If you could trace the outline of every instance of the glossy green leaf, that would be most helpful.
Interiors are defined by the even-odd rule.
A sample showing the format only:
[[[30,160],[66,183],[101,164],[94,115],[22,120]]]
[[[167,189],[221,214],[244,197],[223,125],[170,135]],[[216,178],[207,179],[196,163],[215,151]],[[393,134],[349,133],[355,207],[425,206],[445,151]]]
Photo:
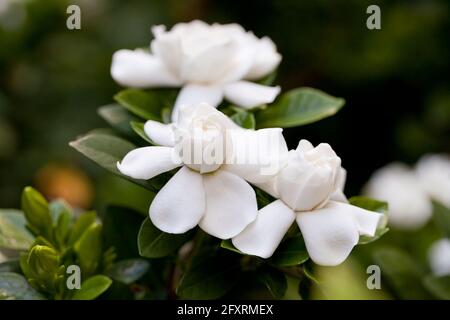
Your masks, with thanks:
[[[8,272],[2,272],[0,275],[0,300],[42,300],[46,299],[42,295],[29,285],[26,279],[21,275],[16,273]]]
[[[58,244],[60,248],[64,248],[67,239],[69,235],[71,225],[72,221],[72,216],[69,210],[62,210],[58,216],[54,230],[54,238]],[[50,206],[52,209],[52,204]]]
[[[10,209],[0,209],[0,248],[3,248],[19,250],[26,250],[30,247],[34,240],[33,235],[27,230],[26,225],[26,220],[22,212],[18,210]]]
[[[103,106],[98,109],[98,113],[108,124],[119,132],[124,134],[128,136],[132,134],[133,132],[130,126],[130,121],[137,121],[140,119],[135,116],[122,107],[121,105],[117,104],[113,104],[109,105]]]
[[[450,276],[437,277],[435,276],[429,276],[425,277],[423,282],[425,287],[432,293],[435,297],[436,298],[444,300],[450,300]]]
[[[271,259],[269,260],[271,264],[285,267],[298,265],[306,262],[309,258],[308,252],[307,252],[303,238],[301,236],[297,236],[286,240],[282,242],[275,252]]]
[[[131,112],[136,115],[146,120],[152,120],[161,121],[161,111],[164,106],[161,100],[158,96],[157,91],[145,91],[137,89],[127,89],[120,92],[114,96],[115,100]]]
[[[37,234],[49,237],[51,233],[52,221],[47,201],[38,191],[31,187],[27,187],[23,190],[21,201],[22,205],[22,209],[24,213],[27,220],[29,226],[31,230]]]
[[[88,227],[93,224],[96,220],[97,216],[95,212],[87,212],[80,215],[75,222],[70,232],[69,240],[68,241],[69,245],[73,245],[77,240],[79,240]]]
[[[98,267],[101,261],[102,247],[102,228],[101,224],[95,222],[88,227],[81,237],[81,238],[76,241],[74,245],[74,249],[76,253],[79,260],[80,266],[83,272],[87,274],[92,274]]]
[[[147,181],[133,179],[121,174],[117,168],[117,163],[121,161],[127,153],[136,148],[136,146],[126,140],[116,136],[103,132],[94,131],[83,136],[75,141],[71,142],[70,146],[109,171],[126,179],[142,186],[152,191],[158,191],[164,183],[162,178],[159,176]]]
[[[109,276],[113,279],[121,282],[126,284],[130,284],[136,281],[142,277],[149,269],[149,262],[145,260],[141,259],[130,259],[126,260],[123,260],[116,263],[112,266],[108,273]]]
[[[138,247],[140,255],[144,257],[150,258],[154,258],[163,257],[168,255],[174,252],[191,237],[192,233],[191,232],[187,232],[183,234],[171,234],[163,232],[154,226],[149,218],[146,218],[142,224],[141,228],[138,235]]]
[[[228,240],[222,240],[220,245],[222,249],[223,248],[240,254],[244,255],[246,254],[242,252],[234,246],[231,240],[227,239]]]
[[[255,118],[253,113],[245,111],[246,110],[242,110],[235,113],[230,117],[235,123],[241,127],[248,129],[255,129],[256,124],[255,122]]]
[[[345,103],[344,99],[331,96],[319,90],[305,87],[292,90],[282,95],[272,104],[266,108],[255,113],[257,126],[258,128],[273,127],[292,127],[299,126],[315,122],[335,114]]]
[[[374,252],[374,257],[375,261],[380,267],[382,271],[382,276],[386,278],[393,289],[397,296],[403,299],[425,299],[430,298],[430,294],[424,287],[422,283],[424,272],[412,258],[404,252],[398,249],[392,247],[390,248],[382,248]]]
[[[102,275],[97,275],[92,277],[91,277],[84,281],[81,286],[81,289],[77,290],[73,296],[71,300],[93,300],[99,296],[107,290],[111,285],[112,281],[109,277]]]
[[[257,276],[259,281],[264,284],[274,298],[279,299],[285,295],[287,287],[287,280],[284,273],[274,268],[267,268],[263,268],[263,269],[259,271]]]

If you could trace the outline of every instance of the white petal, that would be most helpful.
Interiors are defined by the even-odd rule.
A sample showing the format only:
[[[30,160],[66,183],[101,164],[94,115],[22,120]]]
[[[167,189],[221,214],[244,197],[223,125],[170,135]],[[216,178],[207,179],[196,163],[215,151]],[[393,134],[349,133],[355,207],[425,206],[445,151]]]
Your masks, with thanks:
[[[136,87],[140,88],[153,87],[159,87],[163,86],[168,87],[179,86],[180,82],[174,75],[170,73],[161,60],[147,52],[137,49],[139,50],[120,50],[114,53],[111,68],[111,74],[114,80],[121,85],[129,87]]]
[[[450,275],[450,239],[441,239],[434,243],[431,247],[429,251],[429,260],[431,269],[434,275],[439,276],[445,276]]]
[[[173,147],[175,143],[174,139],[173,124],[164,124],[157,121],[149,120],[145,123],[144,130],[147,136],[154,142],[159,145]]]
[[[135,179],[143,179],[147,180],[160,174],[180,166],[180,163],[176,163],[173,159],[172,155],[173,151],[173,148],[167,147],[158,147],[146,147],[134,149],[127,154],[120,163],[117,163],[117,167],[120,172],[125,175]]]
[[[184,166],[168,181],[168,182],[158,193],[154,199],[150,207],[150,218],[154,225],[164,232],[178,234],[183,233],[195,227],[202,217],[205,211],[205,191],[203,185],[202,177],[199,173],[195,172]]]
[[[279,194],[277,189],[276,188],[276,176],[266,182],[260,183],[251,183],[260,189],[264,191],[270,195],[276,198],[279,198]]]
[[[257,54],[254,62],[252,67],[247,74],[246,79],[253,80],[259,79],[263,77],[273,71],[279,64],[281,60],[281,55],[276,51],[276,47],[270,38],[266,37],[260,39],[258,45]]]
[[[342,210],[349,210],[352,214],[354,218],[357,225],[359,234],[368,236],[372,237],[374,236],[378,226],[380,225],[384,216],[383,214],[372,211],[366,210],[362,208],[345,203],[341,203]]]
[[[343,262],[348,256],[353,248],[359,241],[358,227],[352,214],[348,210],[348,206],[337,202],[330,202],[328,205],[321,209],[308,212],[302,212],[297,214],[297,222],[299,226],[305,242],[307,250],[312,260],[319,265],[328,266],[334,266]]]
[[[172,121],[175,122],[178,120],[178,114],[182,108],[187,108],[194,107],[202,103],[206,103],[211,106],[216,107],[221,103],[223,96],[223,92],[221,86],[212,86],[192,84],[188,84],[183,87],[179,93],[176,100],[174,108],[172,112]]]
[[[252,183],[264,183],[270,180],[286,165],[288,158],[288,150],[286,142],[282,134],[282,128],[269,128],[257,130],[229,130],[227,133],[228,143],[226,165],[224,169],[234,173]]]
[[[251,186],[241,178],[233,174],[222,170],[218,170],[212,174],[204,175],[204,185],[206,193],[206,210],[205,215],[199,224],[202,229],[209,234],[222,239],[232,238],[241,232],[247,225],[255,220],[258,211],[255,193]]]
[[[232,242],[236,248],[245,253],[258,256],[264,258],[270,258],[280,243],[287,231],[295,220],[295,213],[280,200],[277,200],[261,209],[258,214],[256,220],[249,225],[238,235],[232,239]]]
[[[272,103],[280,92],[280,86],[272,87],[266,86],[246,81],[238,81],[226,85],[224,90],[224,94],[227,100],[241,107],[249,109],[260,105],[265,104]]]

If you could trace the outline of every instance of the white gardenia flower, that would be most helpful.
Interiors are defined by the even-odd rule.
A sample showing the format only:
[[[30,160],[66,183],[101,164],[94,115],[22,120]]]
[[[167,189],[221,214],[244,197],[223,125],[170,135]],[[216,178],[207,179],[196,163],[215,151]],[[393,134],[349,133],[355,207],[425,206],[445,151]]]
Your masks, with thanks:
[[[428,254],[430,267],[434,275],[439,276],[446,276],[450,275],[450,239],[441,239],[435,242],[431,247]]]
[[[389,203],[389,222],[390,226],[400,229],[411,230],[419,229],[427,223],[432,214],[432,204],[416,173],[406,165],[399,163],[392,163],[374,172],[369,181],[364,188],[364,193],[369,196]]]
[[[155,226],[167,233],[183,233],[198,225],[209,234],[222,239],[227,239],[236,235],[255,219],[257,214],[257,205],[255,192],[249,184],[241,177],[242,165],[228,161],[240,144],[247,144],[247,136],[270,137],[278,154],[287,153],[287,147],[280,128],[256,130],[242,129],[221,112],[206,104],[200,104],[199,106],[182,110],[177,123],[165,125],[155,121],[148,121],[145,126],[145,131],[149,138],[164,146],[154,146],[139,148],[129,152],[118,166],[119,171],[123,174],[136,179],[148,179],[181,166],[179,170],[156,195],[149,209],[150,218]],[[251,165],[246,180],[263,181],[270,179],[270,174],[261,179],[261,168],[266,165],[258,162]],[[228,139],[226,131],[233,131],[235,139]],[[215,154],[212,160],[207,158]],[[200,154],[200,159],[195,157]]]
[[[264,258],[269,258],[277,248],[283,237],[294,221],[298,224],[311,259],[319,265],[330,266],[338,265],[344,261],[358,242],[360,235],[374,236],[382,215],[348,204],[342,190],[346,173],[341,167],[341,160],[328,144],[320,144],[315,148],[307,140],[301,140],[296,150],[290,152],[288,164],[270,182],[257,185],[278,199],[260,210],[257,219],[252,223],[241,233],[232,239],[233,244],[242,252]]]
[[[132,50],[119,50],[114,54],[111,69],[112,77],[120,84],[125,86],[142,88],[163,87],[182,87],[175,104],[172,120],[176,122],[180,108],[205,102],[214,107],[218,106],[224,97],[232,103],[244,108],[250,108],[263,104],[273,102],[280,91],[280,87],[270,87],[247,81],[260,79],[274,70],[281,60],[281,55],[277,52],[276,47],[270,39],[266,37],[260,39],[250,32],[246,32],[239,24],[217,24],[209,25],[201,21],[196,20],[191,22],[177,24],[168,32],[164,26],[156,26],[152,28],[154,38],[151,43],[150,52],[142,49]]]
[[[428,194],[432,198],[436,201],[450,208],[450,157],[446,155],[434,154],[430,154],[422,157],[416,165],[415,169],[419,178],[423,188]]]

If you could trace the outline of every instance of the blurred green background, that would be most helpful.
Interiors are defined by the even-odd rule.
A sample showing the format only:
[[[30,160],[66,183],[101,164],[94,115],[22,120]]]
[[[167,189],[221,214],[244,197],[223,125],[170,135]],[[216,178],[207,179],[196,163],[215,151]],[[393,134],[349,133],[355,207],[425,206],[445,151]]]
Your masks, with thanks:
[[[18,207],[21,189],[28,184],[35,185],[49,197],[64,197],[77,207],[99,207],[114,198],[114,202],[129,201],[129,184],[112,177],[70,148],[67,143],[90,129],[106,125],[96,114],[97,107],[112,102],[112,95],[120,89],[110,77],[109,69],[113,52],[121,48],[145,47],[150,41],[150,26],[157,24],[173,25],[177,22],[195,19],[221,23],[236,22],[260,36],[270,35],[283,56],[277,79],[284,91],[298,86],[312,86],[348,100],[346,106],[335,116],[312,125],[284,130],[290,147],[295,147],[300,138],[306,138],[315,143],[329,142],[343,160],[343,164],[348,170],[347,195],[355,195],[374,170],[393,160],[413,163],[425,152],[450,152],[450,18],[450,2],[442,0],[389,1],[335,0],[300,1],[296,0],[214,1],[74,0],[0,0],[0,207]],[[371,3],[381,6],[382,30],[366,29],[366,9]],[[69,4],[80,5],[82,29],[70,31],[66,27],[66,9]],[[137,202],[134,207],[146,208],[147,204]]]

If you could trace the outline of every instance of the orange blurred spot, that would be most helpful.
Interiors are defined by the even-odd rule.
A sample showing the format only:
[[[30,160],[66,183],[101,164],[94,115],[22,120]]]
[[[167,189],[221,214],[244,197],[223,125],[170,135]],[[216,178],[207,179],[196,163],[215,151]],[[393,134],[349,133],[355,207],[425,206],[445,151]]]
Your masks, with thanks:
[[[93,189],[91,180],[84,172],[77,168],[72,166],[56,164],[48,164],[37,171],[35,179],[37,189],[47,198],[51,200],[61,198],[68,202],[72,207],[86,209],[91,207],[93,196]]]

